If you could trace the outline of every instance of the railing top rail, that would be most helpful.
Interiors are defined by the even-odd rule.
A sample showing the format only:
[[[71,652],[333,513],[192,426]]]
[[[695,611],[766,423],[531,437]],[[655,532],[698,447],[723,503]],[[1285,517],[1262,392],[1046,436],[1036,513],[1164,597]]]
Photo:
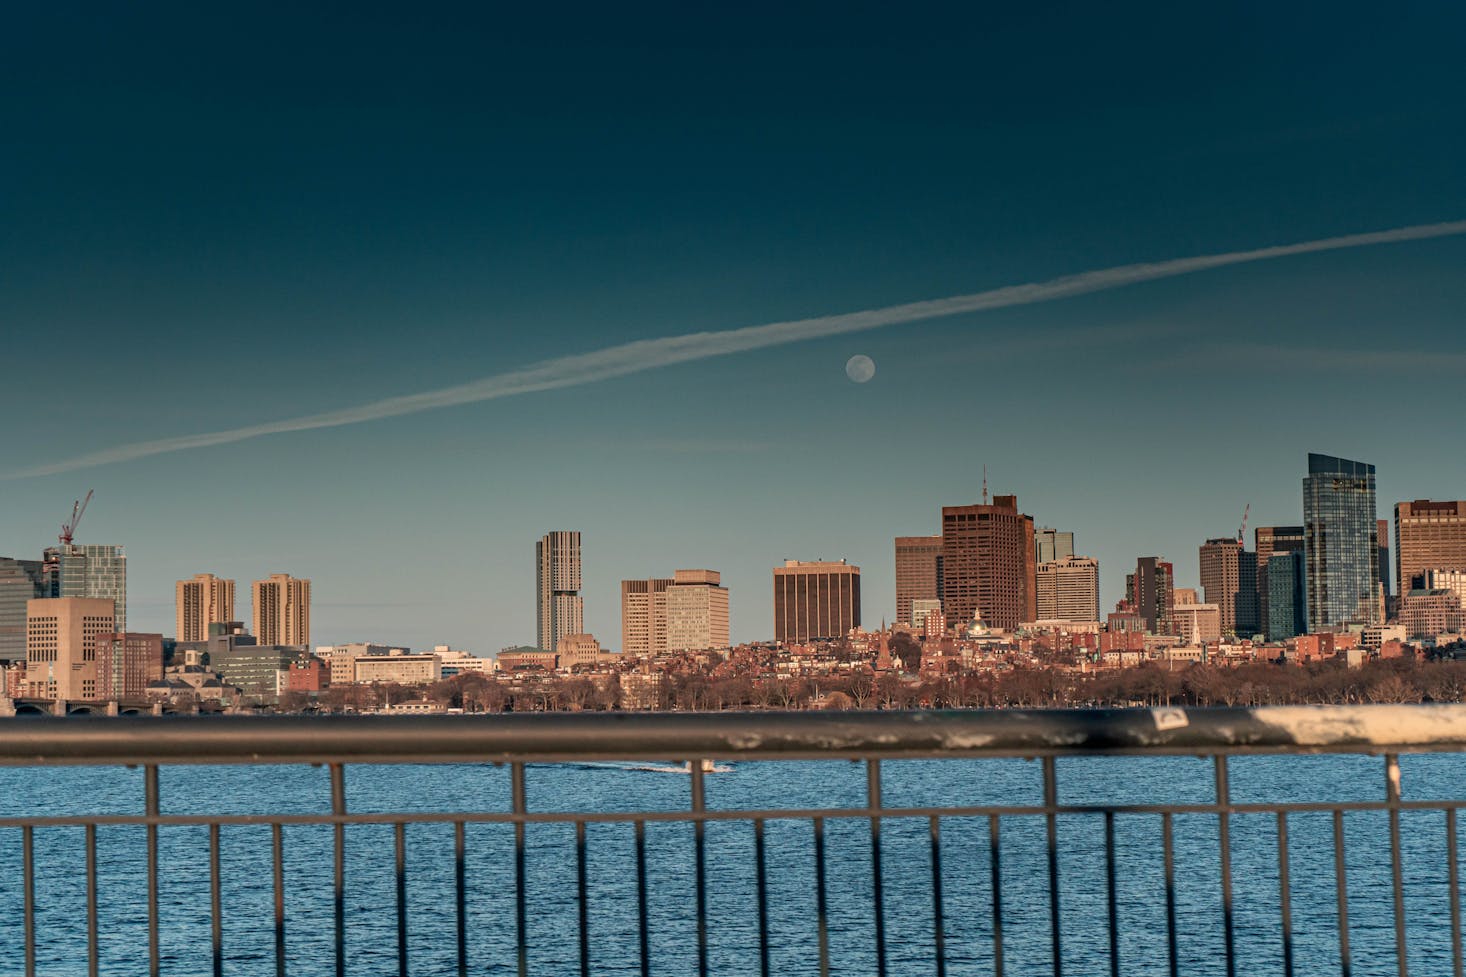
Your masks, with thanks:
[[[906,758],[973,756],[1034,756],[1097,753],[1160,754],[1466,751],[1466,705],[1372,705],[1181,709],[686,713],[556,713],[432,717],[342,716],[51,718],[0,719],[0,765],[90,764],[411,763],[607,760]]]

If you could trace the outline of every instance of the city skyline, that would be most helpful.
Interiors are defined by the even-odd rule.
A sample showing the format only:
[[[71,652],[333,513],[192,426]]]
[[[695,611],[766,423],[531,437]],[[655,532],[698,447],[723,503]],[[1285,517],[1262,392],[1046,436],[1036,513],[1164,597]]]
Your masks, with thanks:
[[[1149,559],[1164,560],[1169,567],[1169,587],[1203,591],[1206,581],[1207,553],[1221,544],[1234,541],[1236,536],[1201,539],[1196,545],[1202,555],[1200,562],[1159,553],[1150,557],[1132,557],[1127,565],[1120,567],[1100,565],[1099,620],[1103,620],[1106,615],[1126,593],[1127,582],[1115,588],[1110,582],[1116,577],[1123,579],[1132,572],[1137,559],[1143,563]],[[1408,516],[1413,508],[1434,521],[1427,523],[1433,547],[1447,547],[1441,551],[1454,555],[1445,561],[1454,566],[1459,552],[1466,552],[1466,520],[1456,515],[1457,511],[1466,511],[1466,501],[1417,499],[1409,501],[1392,502],[1379,495],[1375,507],[1393,512],[1397,524],[1402,512]],[[892,537],[887,536],[884,591],[875,590],[870,581],[882,578],[881,564],[873,560],[860,574],[863,579],[864,624],[872,627],[877,620],[900,621],[894,612],[898,596],[898,579],[900,560],[906,559],[901,548],[930,541],[936,545],[935,553],[940,553],[941,536],[923,537],[894,537],[898,562],[893,565],[890,559]],[[487,655],[502,649],[521,647],[535,643],[512,634],[506,628],[482,632],[476,637],[451,642],[441,638],[431,626],[415,621],[410,624],[415,632],[426,636],[415,644],[390,638],[382,632],[361,633],[365,629],[348,627],[342,634],[331,633],[320,639],[285,643],[304,644],[341,643],[360,640],[374,641],[406,647],[431,647],[436,644],[471,645]],[[580,628],[571,627],[565,634],[582,631],[597,636],[602,645],[616,648],[616,638],[624,644],[626,584],[632,582],[623,578],[617,581],[617,591],[608,602],[610,611],[596,607],[600,600],[587,605],[584,588],[573,595],[581,621]],[[740,602],[741,612],[733,618],[737,625],[730,633],[730,643],[773,640],[774,630],[769,623],[773,610],[771,606],[760,607],[758,591],[766,591],[768,567],[764,567],[762,575],[766,583],[751,591]],[[569,546],[561,558],[566,579],[579,583],[585,572],[581,564],[580,539],[582,533],[578,531],[553,531],[542,536],[537,544],[537,551],[543,552],[548,539],[559,539]],[[1287,545],[1297,547],[1301,557],[1303,552],[1303,526],[1255,526],[1253,533],[1257,546],[1267,549],[1258,565],[1265,566],[1267,553],[1274,552],[1275,533],[1299,534],[1297,540]],[[1052,545],[1055,536],[1065,541],[1065,546],[1073,547],[1074,530],[1058,531],[1047,528],[1028,532],[1029,547],[1015,551],[1031,556],[1034,561]],[[1244,601],[1251,594],[1257,594],[1251,613],[1256,615],[1260,630],[1266,630],[1267,581],[1261,570],[1252,572],[1255,579],[1251,592],[1245,585],[1245,576],[1238,580]],[[313,618],[315,602],[309,597],[310,580],[296,580],[282,573],[268,579],[291,581],[307,588],[305,609]],[[178,628],[166,626],[147,627],[129,625],[127,630],[133,633],[173,635]],[[1342,460],[1310,452],[1304,455],[1308,466],[1324,468]],[[192,581],[176,580],[172,585],[179,594],[184,584],[216,578],[218,583],[232,585],[233,581],[210,574],[194,574]],[[1094,535],[1125,537],[1124,527],[1111,527],[1094,530]],[[990,501],[1008,507],[1017,514],[1016,501],[1010,496],[997,496]],[[169,620],[178,621],[180,609],[177,596],[168,603]],[[613,616],[612,626],[599,631],[584,621],[602,620]],[[1377,543],[1383,552],[1394,553],[1394,541],[1386,539]],[[1342,461],[1344,465],[1368,469],[1373,480],[1373,466],[1360,462]],[[1368,528],[1374,528],[1376,524],[1361,514],[1356,521]],[[941,506],[945,509],[975,511],[975,506]],[[1025,515],[1021,516],[1028,526],[1045,520]],[[672,579],[656,580],[650,578],[639,581],[644,584],[658,582],[670,585]],[[153,610],[157,602],[144,597],[140,603]],[[1309,475],[1305,474],[1304,501],[1308,496]],[[12,562],[26,559],[22,553],[6,559]],[[940,567],[941,557],[928,555],[920,558],[934,560]],[[862,565],[845,557],[839,558],[858,568]],[[1257,554],[1255,549],[1245,553],[1255,561]],[[948,623],[955,626],[959,620],[948,615]],[[307,635],[311,626],[309,616],[304,623]],[[1080,529],[1087,539],[1091,534],[1088,529]],[[724,595],[732,591],[724,581]],[[1377,523],[1382,526],[1392,521],[1381,519]],[[622,558],[613,555],[612,560],[619,562]],[[1407,536],[1407,555],[1411,543]],[[78,542],[76,546],[95,545]],[[585,610],[588,605],[598,613]],[[1044,615],[1036,614],[1034,619],[1041,619]],[[1398,596],[1403,592],[1396,590],[1393,595]],[[1088,558],[1088,553],[1076,554]],[[34,561],[38,570],[41,562]],[[1299,513],[1304,509],[1300,501]],[[109,550],[115,544],[106,544]],[[1412,557],[1417,563],[1421,558]],[[126,546],[115,546],[120,550]]]
[[[204,569],[242,583],[276,567],[314,581],[312,631],[322,640],[502,648],[536,634],[528,542],[556,526],[585,533],[584,627],[611,643],[619,632],[618,581],[715,566],[733,597],[733,641],[767,636],[768,569],[784,560],[846,559],[863,568],[864,619],[894,618],[891,538],[939,534],[939,507],[980,503],[982,471],[1041,525],[1073,531],[1100,567],[1101,608],[1112,607],[1139,555],[1160,555],[1193,587],[1197,546],[1234,532],[1248,503],[1255,525],[1299,525],[1298,460],[1310,450],[1375,464],[1382,519],[1395,501],[1466,496],[1466,458],[1411,435],[1420,410],[1403,392],[1431,388],[1448,415],[1463,365],[1466,238],[1445,236],[1339,248],[1341,237],[1461,221],[1458,39],[1466,10],[1441,4],[1395,20],[1346,5],[1330,17],[1273,8],[944,9],[938,17],[862,9],[731,18],[697,8],[668,19],[527,10],[396,10],[355,18],[225,12],[171,4],[86,16],[37,4],[14,12],[7,87],[4,221],[0,225],[8,400],[21,420],[0,427],[0,477],[115,456],[115,464],[4,481],[0,555],[35,560],[76,498],[97,490],[77,541],[127,547],[130,630],[169,633],[174,583]],[[858,355],[875,362],[868,382],[853,383],[844,365]],[[201,445],[144,457],[121,446]]]

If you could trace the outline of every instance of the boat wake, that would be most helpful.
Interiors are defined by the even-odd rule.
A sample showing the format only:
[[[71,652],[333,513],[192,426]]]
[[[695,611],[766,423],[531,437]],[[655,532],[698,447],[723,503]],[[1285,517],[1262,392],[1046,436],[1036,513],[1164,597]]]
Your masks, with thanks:
[[[691,764],[647,763],[603,761],[583,761],[579,763],[563,765],[583,769],[608,769],[637,772],[689,775],[691,771]],[[703,761],[702,773],[729,773],[734,769],[731,765],[713,763],[709,761]]]

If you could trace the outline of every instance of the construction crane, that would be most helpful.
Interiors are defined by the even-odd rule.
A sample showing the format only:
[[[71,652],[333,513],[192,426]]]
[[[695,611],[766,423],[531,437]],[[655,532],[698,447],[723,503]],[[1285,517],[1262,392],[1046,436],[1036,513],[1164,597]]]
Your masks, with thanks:
[[[1245,546],[1245,532],[1250,512],[1250,502],[1245,506],[1241,524],[1238,531],[1237,540]]]
[[[93,490],[89,490],[84,500],[74,501],[73,509],[70,521],[62,525],[59,541],[63,546],[71,545],[75,531],[93,495]]]

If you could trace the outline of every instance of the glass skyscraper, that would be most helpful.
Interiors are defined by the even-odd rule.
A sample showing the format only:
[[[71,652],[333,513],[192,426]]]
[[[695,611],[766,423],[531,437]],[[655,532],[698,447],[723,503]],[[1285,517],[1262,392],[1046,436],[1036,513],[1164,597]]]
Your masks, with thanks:
[[[1380,621],[1379,552],[1374,465],[1313,453],[1308,454],[1308,474],[1303,481],[1305,576],[1307,622],[1310,632],[1327,631],[1350,623],[1376,623]]]
[[[126,557],[122,546],[68,544],[46,549],[44,555],[47,597],[107,598],[114,600],[116,632],[126,632],[127,583],[126,578]]]
[[[27,601],[44,596],[42,566],[41,561],[21,560],[0,557],[0,661],[24,661],[26,657],[26,635]]]
[[[1272,641],[1280,641],[1303,633],[1307,627],[1304,611],[1304,554],[1296,551],[1275,553],[1269,560],[1266,581],[1268,589],[1268,619],[1265,623],[1266,637]]]

